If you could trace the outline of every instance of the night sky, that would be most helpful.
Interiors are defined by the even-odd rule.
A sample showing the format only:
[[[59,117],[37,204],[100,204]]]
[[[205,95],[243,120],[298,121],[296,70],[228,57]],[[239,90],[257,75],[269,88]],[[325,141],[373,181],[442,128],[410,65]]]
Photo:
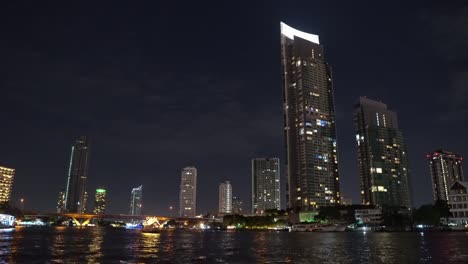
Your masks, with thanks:
[[[144,214],[168,214],[169,205],[177,206],[181,167],[192,165],[198,167],[198,212],[216,211],[219,181],[232,181],[234,194],[244,200],[247,210],[250,206],[250,158],[276,155],[284,161],[281,69],[280,64],[280,20],[305,32],[319,34],[334,75],[339,155],[342,193],[359,203],[359,182],[352,116],[353,104],[360,95],[383,101],[398,113],[401,129],[406,137],[411,166],[414,205],[432,202],[432,189],[425,154],[441,147],[465,156],[468,152],[468,5],[465,1],[420,1],[358,1],[169,1],[150,1],[138,4],[99,3],[72,5],[63,1],[48,5],[41,1],[9,1],[0,7],[0,84],[1,94],[0,165],[17,168],[14,186],[14,203],[21,197],[25,197],[25,209],[54,212],[59,190],[65,187],[71,144],[79,135],[90,135],[92,143],[88,188],[93,201],[95,187],[105,187],[108,191],[108,213],[128,213],[131,188],[144,184]]]

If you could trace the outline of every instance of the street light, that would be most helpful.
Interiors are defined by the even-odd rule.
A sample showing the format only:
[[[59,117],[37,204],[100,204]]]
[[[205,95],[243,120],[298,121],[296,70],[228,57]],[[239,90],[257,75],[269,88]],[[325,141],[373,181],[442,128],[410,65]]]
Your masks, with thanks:
[[[24,210],[24,198],[21,198],[20,201],[20,208],[23,212]]]

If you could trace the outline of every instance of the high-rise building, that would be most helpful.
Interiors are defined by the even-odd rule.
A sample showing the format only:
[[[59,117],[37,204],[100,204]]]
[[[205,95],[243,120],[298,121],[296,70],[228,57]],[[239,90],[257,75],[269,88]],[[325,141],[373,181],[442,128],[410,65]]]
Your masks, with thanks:
[[[96,214],[103,214],[105,213],[106,205],[106,190],[101,188],[100,189],[96,189],[95,196],[95,200],[93,213]]]
[[[256,158],[251,160],[251,166],[252,174],[251,178],[252,182],[251,184],[252,192],[252,213],[257,214],[263,214],[265,210],[272,209],[280,209],[280,164],[279,166],[280,160],[277,158]]]
[[[397,114],[387,109],[387,105],[383,103],[361,97],[355,106],[354,113],[354,122],[357,146],[358,162],[358,168],[360,177],[361,203],[366,205],[389,206],[400,206],[411,207],[409,179],[410,172],[409,171],[408,156],[405,141],[403,135],[398,126]]]
[[[443,150],[436,150],[434,153],[426,155],[429,165],[433,186],[433,190],[434,200],[448,200],[448,195],[449,195],[451,186],[457,181],[464,181],[463,177],[462,162],[463,158],[459,155]]]
[[[81,135],[75,142],[72,146],[70,159],[68,173],[68,177],[65,195],[65,205],[64,210],[67,212],[79,213],[86,210],[86,186],[88,174],[89,152],[89,141],[87,137]]]
[[[233,214],[237,214],[242,215],[243,213],[243,201],[237,196],[233,196],[232,199],[232,212]]]
[[[57,213],[62,213],[64,212],[65,200],[65,189],[62,189],[59,193],[57,203],[56,209],[57,207]]]
[[[184,167],[181,172],[181,178],[179,200],[179,215],[182,217],[196,217],[196,207],[197,185],[197,169],[194,167]]]
[[[218,212],[221,214],[231,214],[232,212],[232,187],[229,181],[224,181],[219,184],[219,203]]]
[[[281,39],[283,87],[284,126],[286,149],[286,162],[288,198],[288,207],[308,211],[314,210],[321,206],[335,205],[340,203],[340,196],[335,117],[333,87],[331,69],[325,58],[323,46],[319,44],[319,36],[299,31],[281,22]]]
[[[0,166],[0,203],[9,203],[11,198],[13,184],[15,173],[15,169],[2,166]]]
[[[87,213],[87,207],[88,197],[88,193],[89,192],[85,191],[83,201],[83,203],[81,207],[81,213]]]
[[[130,211],[130,215],[141,215],[142,207],[143,191],[143,187],[141,184],[139,187],[133,188],[131,192]]]

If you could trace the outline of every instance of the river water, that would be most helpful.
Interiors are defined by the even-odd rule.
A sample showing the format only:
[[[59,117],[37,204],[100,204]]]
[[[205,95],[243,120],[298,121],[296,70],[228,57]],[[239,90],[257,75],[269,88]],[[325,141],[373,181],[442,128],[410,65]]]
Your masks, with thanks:
[[[7,263],[337,263],[341,264],[348,263],[468,263],[468,233],[459,232],[447,233],[365,233],[358,232],[324,233],[310,233],[227,231],[165,231],[155,234],[142,233],[138,231],[112,228],[88,228],[51,227],[47,228],[23,228],[10,232],[0,232],[0,263]]]

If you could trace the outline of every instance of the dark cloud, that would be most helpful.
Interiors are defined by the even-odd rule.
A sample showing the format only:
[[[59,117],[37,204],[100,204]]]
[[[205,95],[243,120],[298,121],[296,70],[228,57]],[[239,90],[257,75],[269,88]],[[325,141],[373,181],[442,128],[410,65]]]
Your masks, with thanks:
[[[440,105],[445,109],[438,114],[438,120],[445,121],[468,121],[468,104],[465,102],[468,95],[468,48],[468,26],[468,3],[465,1],[454,1],[448,2],[436,1],[428,8],[423,10],[422,15],[422,19],[427,25],[432,38],[432,49],[436,58],[442,65],[442,71],[448,72],[445,87],[441,88]]]

